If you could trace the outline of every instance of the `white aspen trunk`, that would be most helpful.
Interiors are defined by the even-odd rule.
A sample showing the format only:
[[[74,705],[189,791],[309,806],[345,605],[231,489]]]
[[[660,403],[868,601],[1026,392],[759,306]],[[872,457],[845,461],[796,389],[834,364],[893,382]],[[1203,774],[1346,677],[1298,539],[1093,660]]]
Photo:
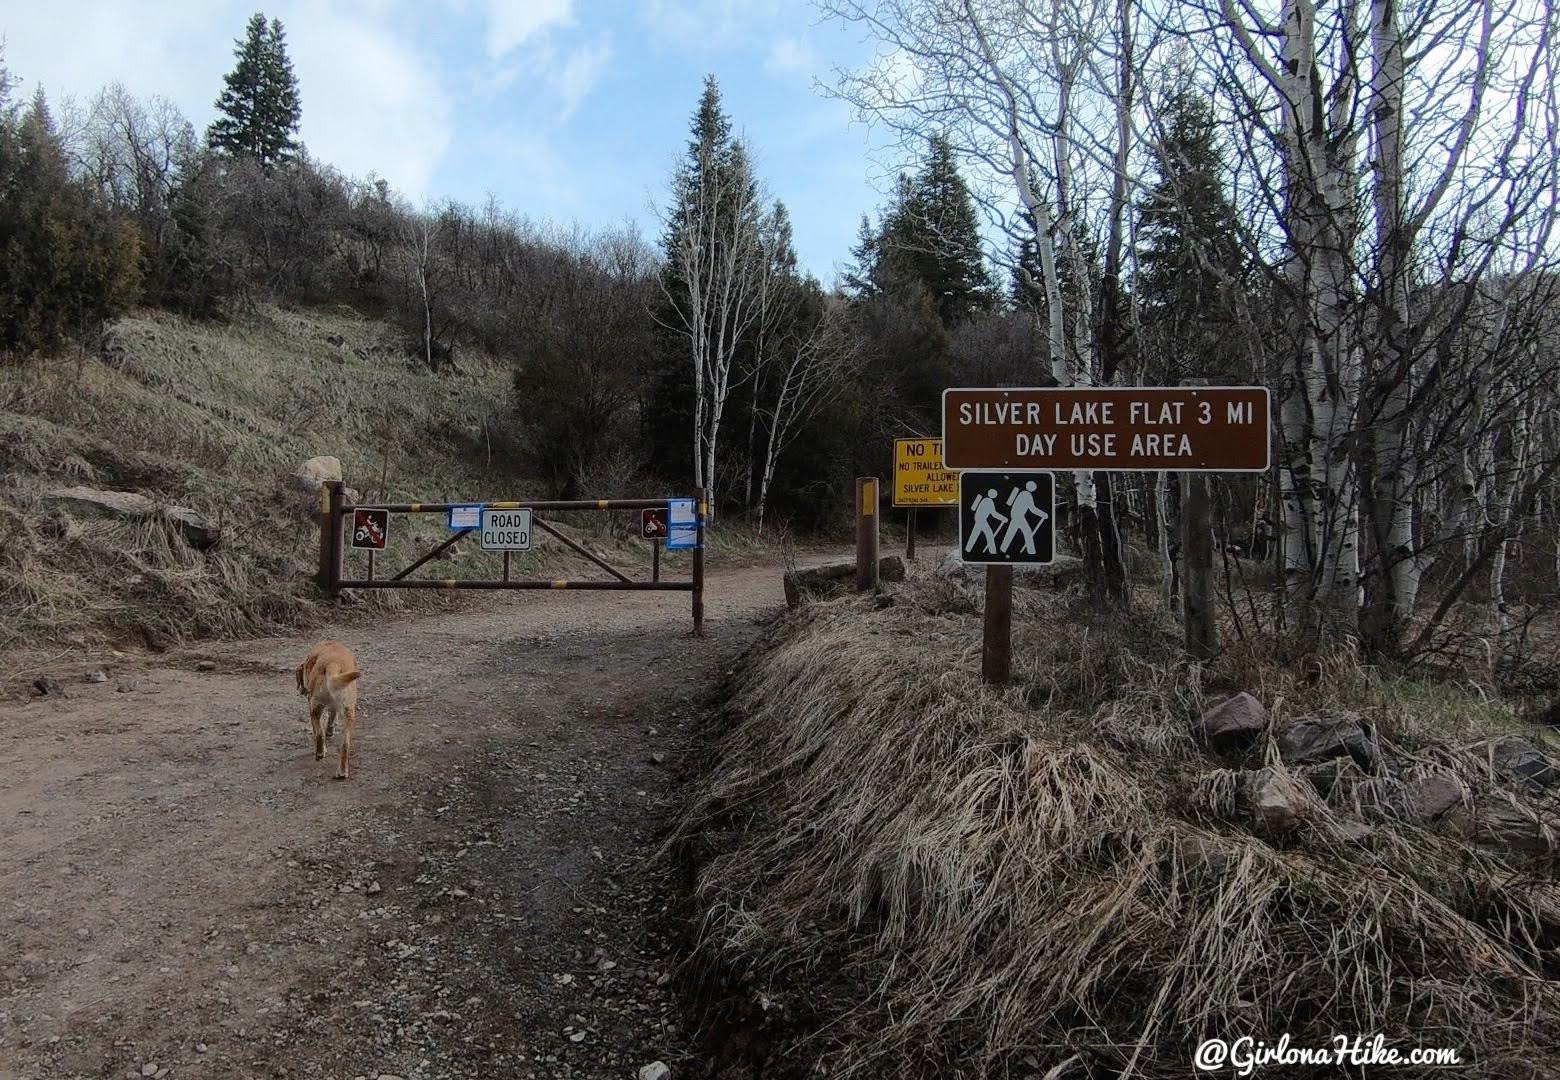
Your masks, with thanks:
[[[1315,14],[1313,0],[1284,0],[1282,87],[1285,103],[1287,146],[1285,205],[1294,252],[1290,271],[1299,277],[1302,316],[1300,385],[1309,414],[1305,440],[1311,508],[1318,543],[1305,597],[1309,604],[1306,631],[1321,638],[1353,637],[1357,632],[1360,605],[1357,502],[1348,443],[1353,430],[1358,358],[1349,341],[1347,319],[1354,185],[1351,169],[1352,138],[1332,136],[1331,130],[1349,122],[1337,114],[1348,109],[1353,95],[1334,87],[1334,117],[1323,114],[1323,89],[1316,83]]]
[[[1414,614],[1423,566],[1414,551],[1413,496],[1417,480],[1410,425],[1414,372],[1404,343],[1411,317],[1409,252],[1405,226],[1401,135],[1404,115],[1404,48],[1397,13],[1397,0],[1372,0],[1370,16],[1373,64],[1370,93],[1375,140],[1375,198],[1377,277],[1382,296],[1377,314],[1374,374],[1380,388],[1374,396],[1379,415],[1371,430],[1374,504],[1373,508],[1385,594],[1381,600],[1392,625],[1383,629],[1393,642]]]
[[[1092,326],[1092,290],[1089,278],[1089,267],[1076,234],[1073,210],[1073,173],[1070,154],[1071,99],[1076,75],[1076,63],[1062,61],[1059,43],[1053,42],[1053,54],[1059,76],[1058,120],[1052,138],[1052,151],[1057,184],[1058,226],[1064,237],[1073,280],[1075,310],[1070,354],[1064,366],[1069,378],[1062,385],[1093,386],[1095,369]],[[1097,491],[1092,471],[1078,470],[1072,474],[1079,509],[1097,510]]]
[[[1495,550],[1491,565],[1489,584],[1491,625],[1500,642],[1505,643],[1513,628],[1504,593],[1504,578],[1508,556],[1520,531],[1515,522],[1509,520],[1515,501],[1515,495],[1526,471],[1530,447],[1528,407],[1524,405],[1517,409],[1513,422],[1509,455],[1505,464],[1497,469],[1492,487],[1493,496],[1490,516],[1495,527],[1506,531]]]

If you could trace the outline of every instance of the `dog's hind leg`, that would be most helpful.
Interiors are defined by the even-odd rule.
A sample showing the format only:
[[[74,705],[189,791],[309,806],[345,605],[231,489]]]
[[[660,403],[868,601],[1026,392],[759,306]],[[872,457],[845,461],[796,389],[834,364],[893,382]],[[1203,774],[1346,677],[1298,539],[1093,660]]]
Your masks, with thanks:
[[[336,717],[336,710],[331,709],[326,716],[326,724],[324,732],[325,739],[329,739],[333,736],[334,724]]]
[[[344,727],[339,752],[339,768],[336,778],[344,780],[349,778],[349,760],[355,716],[355,706],[348,706],[344,711]]]
[[[321,707],[310,705],[310,717],[311,727],[314,739],[315,758],[316,762],[324,758],[324,740],[321,727]]]

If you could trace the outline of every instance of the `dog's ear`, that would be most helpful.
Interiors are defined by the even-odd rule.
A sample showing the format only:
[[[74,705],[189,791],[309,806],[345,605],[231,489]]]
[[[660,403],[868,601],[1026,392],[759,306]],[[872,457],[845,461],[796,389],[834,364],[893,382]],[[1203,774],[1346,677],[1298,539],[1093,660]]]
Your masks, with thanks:
[[[304,682],[304,671],[306,664],[300,664],[296,670],[295,674],[298,692],[301,694],[306,694],[306,688]]]

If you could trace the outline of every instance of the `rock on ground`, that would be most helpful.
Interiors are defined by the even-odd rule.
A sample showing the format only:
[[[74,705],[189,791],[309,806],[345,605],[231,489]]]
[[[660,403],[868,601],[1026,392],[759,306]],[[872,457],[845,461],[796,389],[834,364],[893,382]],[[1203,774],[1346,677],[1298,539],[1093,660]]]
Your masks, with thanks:
[[[1207,711],[1202,718],[1203,731],[1208,744],[1216,750],[1236,749],[1251,744],[1263,730],[1267,721],[1267,713],[1261,702],[1248,692],[1241,692]]]

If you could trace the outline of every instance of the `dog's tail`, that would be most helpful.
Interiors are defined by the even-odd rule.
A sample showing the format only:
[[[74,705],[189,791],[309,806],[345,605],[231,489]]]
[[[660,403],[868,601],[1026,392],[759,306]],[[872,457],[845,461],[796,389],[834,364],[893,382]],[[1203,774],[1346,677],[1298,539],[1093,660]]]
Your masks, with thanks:
[[[333,689],[340,689],[348,685],[357,680],[361,677],[361,672],[357,670],[347,672],[330,676],[330,684]]]

